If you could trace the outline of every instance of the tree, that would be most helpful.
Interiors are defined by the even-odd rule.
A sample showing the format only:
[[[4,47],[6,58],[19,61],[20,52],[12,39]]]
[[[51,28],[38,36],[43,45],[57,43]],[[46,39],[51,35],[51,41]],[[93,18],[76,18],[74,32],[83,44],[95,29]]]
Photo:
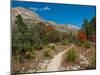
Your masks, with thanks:
[[[17,26],[16,30],[13,30],[12,28],[12,51],[13,55],[17,56],[18,55],[19,55],[19,59],[21,63],[23,60],[26,56],[25,56],[27,52],[27,51],[34,52],[32,51],[33,49],[33,44],[32,46],[33,42],[32,30],[30,29],[28,29],[27,25],[25,25],[21,16],[22,15],[17,15],[16,18],[16,22],[15,22]]]
[[[91,29],[92,34],[96,34],[96,17],[94,17],[90,20],[90,24],[92,27],[92,31]]]
[[[87,40],[91,41],[95,40],[96,30],[96,17],[93,17],[89,22],[86,18],[84,21],[82,26],[81,31],[85,32],[87,37]]]
[[[17,15],[16,18],[15,24],[17,25],[17,28],[19,32],[24,33],[29,29],[27,27],[24,23],[21,15]]]
[[[88,41],[87,40],[87,36],[85,32],[81,31],[79,31],[78,35],[78,39],[82,42]]]
[[[91,31],[90,28],[91,28],[90,24],[87,19],[85,19],[81,29],[83,31],[86,33],[87,38],[87,40]]]
[[[91,25],[95,27],[96,27],[96,17],[93,17],[90,22]]]

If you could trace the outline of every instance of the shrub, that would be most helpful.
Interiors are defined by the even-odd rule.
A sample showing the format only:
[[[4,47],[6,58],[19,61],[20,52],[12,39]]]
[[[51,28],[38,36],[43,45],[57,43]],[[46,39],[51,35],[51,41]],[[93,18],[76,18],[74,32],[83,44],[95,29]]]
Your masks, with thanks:
[[[86,32],[80,31],[79,31],[77,35],[79,40],[82,42],[83,42],[87,41],[87,37]]]
[[[80,41],[77,41],[75,44],[79,46],[82,46],[84,44]]]
[[[72,43],[75,41],[75,37],[74,33],[70,32],[68,35],[68,40],[71,44]]]
[[[61,41],[63,45],[68,45],[69,43],[69,41],[67,40],[63,40]]]
[[[46,48],[43,53],[43,56],[48,57],[52,56],[50,54],[51,52],[49,48]]]
[[[34,45],[35,49],[39,50],[43,49],[43,44],[41,43],[37,44]]]
[[[65,55],[65,60],[68,62],[75,62],[77,60],[78,56],[78,55],[74,48],[71,48]]]
[[[62,37],[61,38],[61,33],[60,32],[56,30],[52,30],[52,31],[46,33],[47,41],[48,39],[49,43],[53,43],[54,42],[55,43],[61,41]]]
[[[35,59],[35,55],[37,55],[33,52],[27,51],[25,55],[27,59]]]
[[[87,41],[85,44],[86,49],[87,48],[91,48],[91,42]]]
[[[47,46],[51,49],[54,49],[56,45],[53,43],[51,43]]]

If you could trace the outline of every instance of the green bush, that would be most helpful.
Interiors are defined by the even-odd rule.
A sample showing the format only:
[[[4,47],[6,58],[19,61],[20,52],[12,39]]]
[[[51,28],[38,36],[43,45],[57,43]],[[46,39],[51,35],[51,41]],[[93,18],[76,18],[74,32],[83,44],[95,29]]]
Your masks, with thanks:
[[[74,62],[78,59],[78,55],[74,48],[71,48],[65,55],[65,60],[68,62]]]
[[[69,43],[69,41],[67,40],[63,40],[61,41],[63,45],[68,45]]]
[[[46,48],[43,53],[43,56],[46,57],[50,57],[51,55],[50,54],[51,52],[49,48]]]
[[[82,46],[84,44],[80,41],[77,41],[75,44],[79,46]]]
[[[38,43],[34,45],[35,49],[39,50],[43,49],[43,44],[41,43],[38,44]]]
[[[54,43],[50,43],[48,46],[48,48],[53,49],[54,49],[56,45]]]
[[[85,44],[85,48],[91,48],[91,42],[87,41]]]

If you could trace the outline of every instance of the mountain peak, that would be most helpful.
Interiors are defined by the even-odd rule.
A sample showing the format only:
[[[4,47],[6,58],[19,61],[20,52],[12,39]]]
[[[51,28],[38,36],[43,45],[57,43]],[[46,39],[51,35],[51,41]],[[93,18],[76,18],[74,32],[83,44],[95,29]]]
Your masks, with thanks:
[[[12,15],[12,20],[15,20],[15,17],[20,14],[23,18],[23,20],[28,21],[31,23],[33,22],[37,22],[42,21],[42,19],[36,12],[32,11],[29,9],[27,9],[23,7],[15,7],[11,9]]]

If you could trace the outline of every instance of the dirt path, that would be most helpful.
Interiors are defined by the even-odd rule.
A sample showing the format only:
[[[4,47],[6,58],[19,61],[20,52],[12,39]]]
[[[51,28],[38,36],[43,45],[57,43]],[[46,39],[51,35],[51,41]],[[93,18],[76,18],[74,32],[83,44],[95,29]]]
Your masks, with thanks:
[[[62,58],[63,54],[73,47],[73,46],[72,44],[69,48],[59,53],[55,56],[54,57],[50,62],[47,67],[46,70],[47,71],[58,71],[62,61]]]

